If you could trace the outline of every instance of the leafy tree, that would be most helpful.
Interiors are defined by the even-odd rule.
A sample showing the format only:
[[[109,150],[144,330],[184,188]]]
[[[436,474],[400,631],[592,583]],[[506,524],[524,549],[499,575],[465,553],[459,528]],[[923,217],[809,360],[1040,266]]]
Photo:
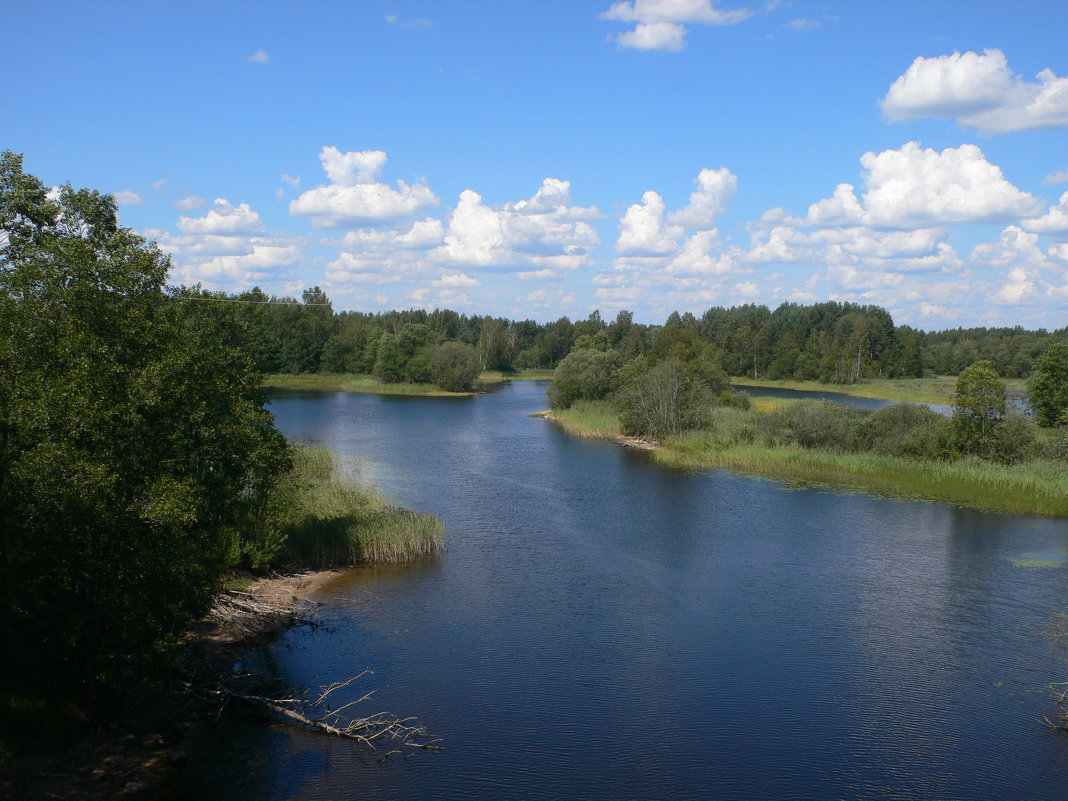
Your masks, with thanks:
[[[953,418],[958,442],[962,452],[989,457],[993,432],[1004,416],[1006,404],[1005,385],[989,361],[983,359],[962,371],[957,381],[953,404]]]
[[[1028,382],[1029,399],[1038,425],[1047,427],[1067,423],[1065,416],[1068,411],[1068,343],[1056,342],[1035,362],[1034,371]]]
[[[564,358],[557,367],[547,393],[550,405],[554,409],[567,409],[577,400],[595,400],[605,398],[618,388],[621,363],[621,357],[614,350],[604,351],[588,349],[574,350]]]
[[[51,200],[40,180],[22,172],[22,158],[6,151],[0,158],[0,605],[0,672],[73,686],[114,678],[205,609],[220,573],[262,542],[263,509],[278,477],[288,464],[288,448],[262,404],[248,327],[230,304],[197,302],[204,292],[166,290],[167,257],[131,230],[119,227],[113,197],[66,186]]]
[[[466,344],[453,341],[434,346],[430,358],[430,372],[432,380],[446,391],[457,392],[469,390],[481,372],[481,361],[475,348]]]
[[[701,427],[708,409],[713,403],[712,393],[702,382],[695,380],[677,358],[669,358],[633,378],[620,390],[617,402],[620,412],[621,429],[627,434],[666,436]]]

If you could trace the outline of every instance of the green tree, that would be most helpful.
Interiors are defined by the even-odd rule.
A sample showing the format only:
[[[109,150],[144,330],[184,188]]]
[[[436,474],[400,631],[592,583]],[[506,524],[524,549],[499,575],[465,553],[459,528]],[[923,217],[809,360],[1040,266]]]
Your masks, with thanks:
[[[702,382],[694,378],[677,358],[670,358],[633,377],[620,391],[616,402],[620,410],[621,429],[627,434],[666,436],[701,427],[707,411],[713,402],[711,392]]]
[[[1036,422],[1041,426],[1048,427],[1068,423],[1065,416],[1068,411],[1068,343],[1054,342],[1048,349],[1035,363],[1033,372],[1028,382],[1030,404],[1034,412]]]
[[[576,400],[593,400],[605,398],[617,389],[622,359],[614,350],[604,351],[589,349],[574,350],[561,361],[554,372],[554,376],[547,393],[550,405],[554,409],[569,408]]]
[[[963,452],[986,457],[990,455],[994,430],[1004,417],[1006,404],[1006,387],[989,360],[983,360],[975,363],[963,370],[958,378],[953,403],[953,420],[959,447]]]
[[[481,361],[477,352],[473,346],[451,340],[433,347],[429,363],[431,379],[446,391],[457,392],[469,390],[481,372]]]
[[[0,605],[0,672],[73,688],[114,678],[205,609],[221,571],[234,564],[262,533],[263,511],[274,485],[288,463],[288,448],[262,403],[247,327],[230,304],[198,302],[205,292],[166,290],[168,260],[156,247],[118,224],[113,197],[65,185],[52,200],[39,180],[22,172],[22,158],[6,151],[0,158]]]

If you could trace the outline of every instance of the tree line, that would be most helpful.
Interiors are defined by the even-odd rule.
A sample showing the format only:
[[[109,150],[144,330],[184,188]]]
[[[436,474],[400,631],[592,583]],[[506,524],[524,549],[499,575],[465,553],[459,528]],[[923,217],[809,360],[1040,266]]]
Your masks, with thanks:
[[[1068,341],[1068,328],[1052,331],[1015,328],[976,328],[929,332],[895,324],[889,312],[878,306],[831,301],[807,305],[784,303],[773,310],[757,304],[710,308],[701,315],[673,312],[662,325],[640,324],[626,309],[607,322],[597,310],[578,322],[565,316],[551,323],[466,314],[447,309],[413,309],[374,313],[353,311],[334,312],[328,295],[316,286],[296,298],[268,296],[257,288],[234,296],[191,288],[184,292],[222,300],[243,301],[240,315],[250,329],[256,365],[266,373],[370,373],[387,382],[447,383],[449,389],[468,388],[482,370],[510,372],[531,368],[554,369],[575,348],[592,336],[626,360],[653,353],[661,329],[683,329],[715,348],[718,366],[729,376],[852,384],[867,378],[919,377],[925,375],[956,375],[975,362],[988,360],[1002,377],[1026,377],[1052,342]]]

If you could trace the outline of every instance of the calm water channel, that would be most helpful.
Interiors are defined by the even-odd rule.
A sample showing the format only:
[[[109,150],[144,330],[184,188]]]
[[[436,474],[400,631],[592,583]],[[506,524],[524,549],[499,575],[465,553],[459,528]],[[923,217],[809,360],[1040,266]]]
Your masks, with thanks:
[[[188,797],[255,799],[1063,799],[1068,785],[1068,739],[1035,723],[1051,706],[1048,683],[1068,678],[1068,658],[1036,634],[1068,601],[1068,523],[784,485],[725,472],[683,472],[657,467],[643,453],[563,435],[553,424],[527,415],[544,407],[544,385],[516,382],[491,395],[455,401],[321,392],[277,395],[270,406],[287,437],[327,444],[399,502],[441,515],[448,527],[449,554],[431,564],[349,572],[325,590],[323,614],[333,631],[292,632],[271,652],[278,672],[294,684],[322,685],[370,667],[376,672],[353,696],[378,688],[365,710],[418,715],[448,750],[379,764],[346,743],[255,723],[230,722],[217,728],[191,761],[181,793]],[[1038,558],[1061,566],[1021,567]]]

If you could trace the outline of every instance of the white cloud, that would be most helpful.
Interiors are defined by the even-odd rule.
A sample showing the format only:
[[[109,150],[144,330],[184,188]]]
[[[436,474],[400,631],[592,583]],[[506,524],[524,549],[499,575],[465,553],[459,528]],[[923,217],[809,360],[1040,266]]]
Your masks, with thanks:
[[[472,190],[464,190],[449,217],[443,243],[428,255],[437,263],[489,268],[528,267],[546,269],[576,269],[590,264],[589,251],[600,243],[595,229],[580,218],[597,214],[596,210],[570,206],[570,183],[547,177],[533,197],[494,209],[482,203],[482,196]]]
[[[679,240],[683,234],[682,225],[664,225],[665,207],[663,199],[657,192],[649,190],[643,194],[641,203],[630,205],[619,223],[620,233],[616,245],[616,252],[622,256],[661,256],[676,252],[679,248]]]
[[[435,286],[452,287],[476,287],[481,285],[480,280],[462,273],[456,273],[452,274],[446,273],[431,283]]]
[[[126,189],[114,193],[115,202],[120,205],[143,205],[145,201],[139,193],[133,190]]]
[[[337,148],[328,146],[321,151],[320,159],[331,183],[305,192],[290,203],[290,214],[310,217],[313,227],[326,228],[372,226],[392,223],[410,216],[421,210],[438,204],[439,198],[423,183],[409,185],[398,179],[396,189],[376,180],[386,161],[386,154],[382,151],[341,152]]]
[[[180,210],[187,211],[195,211],[207,205],[207,201],[199,196],[193,195],[188,196],[172,201],[171,205]]]
[[[1021,223],[1021,227],[1029,232],[1042,233],[1061,234],[1068,233],[1068,191],[1061,195],[1058,203],[1050,207],[1046,214],[1040,217],[1024,219]]]
[[[811,205],[806,223],[813,225],[832,225],[863,224],[869,226],[901,229],[987,222],[1004,222],[1035,213],[1042,207],[1035,197],[1019,189],[1006,180],[1000,168],[988,161],[976,145],[968,144],[939,151],[921,148],[917,142],[909,142],[897,150],[887,150],[880,153],[868,152],[861,157],[866,188],[861,205],[850,184],[839,184],[833,197]]]
[[[668,22],[654,22],[650,23],[639,23],[633,30],[622,33],[614,37],[621,48],[629,48],[641,50],[658,50],[672,52],[679,52],[685,48],[685,39],[686,29],[680,24]]]
[[[284,173],[279,176],[281,180],[289,185],[294,189],[299,189],[301,182],[301,176],[294,176]]]
[[[986,49],[982,55],[971,51],[930,58],[917,57],[903,75],[896,79],[880,103],[886,120],[897,122],[919,117],[956,117],[961,124],[978,128],[981,133],[994,134],[1042,128],[1056,128],[1068,125],[1068,77],[1057,77],[1048,67],[1037,74],[1038,82],[1027,82],[1013,73],[1003,52],[997,49]]]
[[[444,238],[445,228],[440,220],[433,218],[428,218],[413,222],[411,226],[403,230],[383,230],[363,229],[347,232],[339,244],[341,249],[354,253],[378,253],[399,250],[421,250],[431,248],[440,244]]]
[[[1068,170],[1062,170],[1050,174],[1044,177],[1042,181],[1042,185],[1053,185],[1061,183],[1068,183]]]
[[[171,177],[166,177],[157,180],[152,183],[153,190],[157,193],[163,193],[167,185],[173,180]]]
[[[1008,280],[989,296],[996,302],[1011,304],[1017,304],[1024,300],[1037,294],[1036,285],[1027,269],[1020,267],[1009,270]]]
[[[261,49],[246,58],[248,61],[256,63],[266,63],[270,60],[267,52]]]
[[[697,24],[720,26],[735,24],[749,18],[753,12],[744,9],[720,10],[714,7],[711,0],[619,0],[600,16],[605,19],[638,23],[634,29],[612,37],[623,48],[676,51],[682,50],[685,45],[686,24]]]
[[[212,208],[203,217],[178,217],[177,226],[184,234],[204,234],[220,236],[231,235],[244,235],[258,233],[264,230],[263,223],[259,215],[246,203],[242,203],[235,207],[224,198],[216,198]]]
[[[803,18],[796,18],[785,24],[783,27],[789,30],[797,32],[806,32],[814,30],[820,26],[820,21]]]
[[[668,217],[669,222],[691,229],[709,228],[713,226],[717,217],[724,212],[737,190],[737,178],[726,166],[716,170],[702,169],[694,181],[698,189],[691,194],[689,204],[685,208],[671,213]]]

